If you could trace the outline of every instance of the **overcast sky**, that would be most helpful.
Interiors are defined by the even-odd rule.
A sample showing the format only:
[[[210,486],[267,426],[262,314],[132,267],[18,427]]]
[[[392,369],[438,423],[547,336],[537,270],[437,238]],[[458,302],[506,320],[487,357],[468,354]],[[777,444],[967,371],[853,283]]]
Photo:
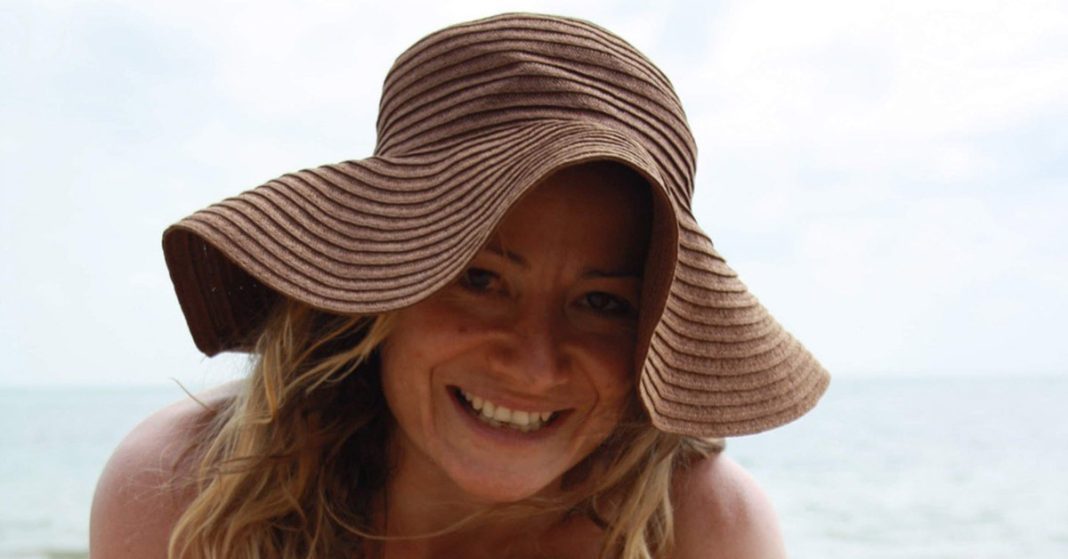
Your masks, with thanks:
[[[587,18],[618,33],[647,54],[675,82],[700,147],[695,213],[716,244],[761,301],[836,374],[1068,374],[1068,219],[1068,2],[901,1],[711,2],[457,2],[439,3],[327,1],[197,2],[7,0],[0,27],[0,384],[160,384],[176,378],[194,388],[213,384],[240,369],[242,359],[207,360],[195,352],[169,282],[160,249],[161,230],[190,212],[289,171],[371,154],[380,85],[394,58],[419,37],[449,24],[511,10],[558,13]]]

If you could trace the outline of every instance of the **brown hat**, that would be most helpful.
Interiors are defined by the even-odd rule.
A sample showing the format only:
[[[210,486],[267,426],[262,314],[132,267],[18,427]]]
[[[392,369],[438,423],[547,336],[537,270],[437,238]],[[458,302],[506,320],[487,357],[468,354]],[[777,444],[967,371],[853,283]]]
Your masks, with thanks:
[[[189,216],[166,230],[162,243],[175,290],[197,348],[210,356],[226,350],[244,350],[278,293],[330,313],[373,314],[411,306],[454,280],[487,239],[507,211],[527,190],[563,167],[596,160],[618,161],[645,177],[653,189],[653,237],[644,278],[636,359],[641,397],[655,427],[668,432],[708,436],[740,435],[770,429],[799,417],[814,405],[829,383],[828,373],[760,305],[715,250],[690,213],[697,151],[680,103],[667,77],[629,43],[589,22],[553,16],[508,13],[447,28],[423,38],[397,59],[384,84],[377,125],[378,141],[374,156],[291,173]]]

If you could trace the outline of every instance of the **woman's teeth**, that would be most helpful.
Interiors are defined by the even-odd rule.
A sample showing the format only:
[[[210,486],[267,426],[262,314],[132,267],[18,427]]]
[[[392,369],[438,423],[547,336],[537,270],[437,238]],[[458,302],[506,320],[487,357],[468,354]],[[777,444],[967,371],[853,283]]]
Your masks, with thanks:
[[[476,396],[471,395],[461,389],[459,393],[476,413],[477,417],[483,422],[496,427],[509,427],[524,432],[528,432],[540,429],[554,416],[556,412],[531,412],[511,409]]]

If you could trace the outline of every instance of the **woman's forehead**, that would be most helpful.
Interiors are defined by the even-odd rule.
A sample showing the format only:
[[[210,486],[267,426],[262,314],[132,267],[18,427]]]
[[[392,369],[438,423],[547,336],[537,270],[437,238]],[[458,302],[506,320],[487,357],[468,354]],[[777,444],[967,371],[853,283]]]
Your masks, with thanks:
[[[618,164],[600,162],[565,168],[550,175],[529,191],[512,209],[508,217],[522,213],[539,213],[546,217],[554,213],[565,215],[579,213],[588,218],[615,217],[632,221],[639,221],[638,226],[647,225],[641,221],[648,218],[651,192],[648,184],[636,173]]]
[[[507,255],[523,256],[521,252],[541,249],[568,250],[573,253],[582,249],[591,256],[597,255],[614,269],[626,268],[641,269],[649,234],[648,186],[642,181],[606,166],[583,166],[558,172],[544,180],[515,205],[497,227],[487,246]]]

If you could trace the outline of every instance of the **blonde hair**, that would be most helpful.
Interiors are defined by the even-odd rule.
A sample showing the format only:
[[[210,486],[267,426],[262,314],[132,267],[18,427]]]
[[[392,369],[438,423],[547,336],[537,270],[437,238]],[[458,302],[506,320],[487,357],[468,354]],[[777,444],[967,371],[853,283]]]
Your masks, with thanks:
[[[195,487],[195,496],[178,521],[170,537],[168,556],[172,559],[227,559],[238,558],[325,559],[341,556],[364,557],[363,541],[386,539],[374,533],[374,499],[384,491],[390,468],[386,450],[393,421],[381,393],[376,350],[389,333],[392,315],[369,317],[343,317],[324,314],[297,302],[284,301],[268,320],[256,344],[256,362],[241,392],[213,413],[206,435],[190,449],[190,458],[196,465],[188,482]],[[643,418],[640,404],[634,396],[629,404],[628,417],[600,447],[563,477],[564,498],[502,506],[486,514],[558,513],[564,518],[583,513],[605,530],[600,558],[649,559],[667,556],[672,546],[673,519],[670,495],[673,473],[694,459],[720,450],[723,442],[662,433]]]

